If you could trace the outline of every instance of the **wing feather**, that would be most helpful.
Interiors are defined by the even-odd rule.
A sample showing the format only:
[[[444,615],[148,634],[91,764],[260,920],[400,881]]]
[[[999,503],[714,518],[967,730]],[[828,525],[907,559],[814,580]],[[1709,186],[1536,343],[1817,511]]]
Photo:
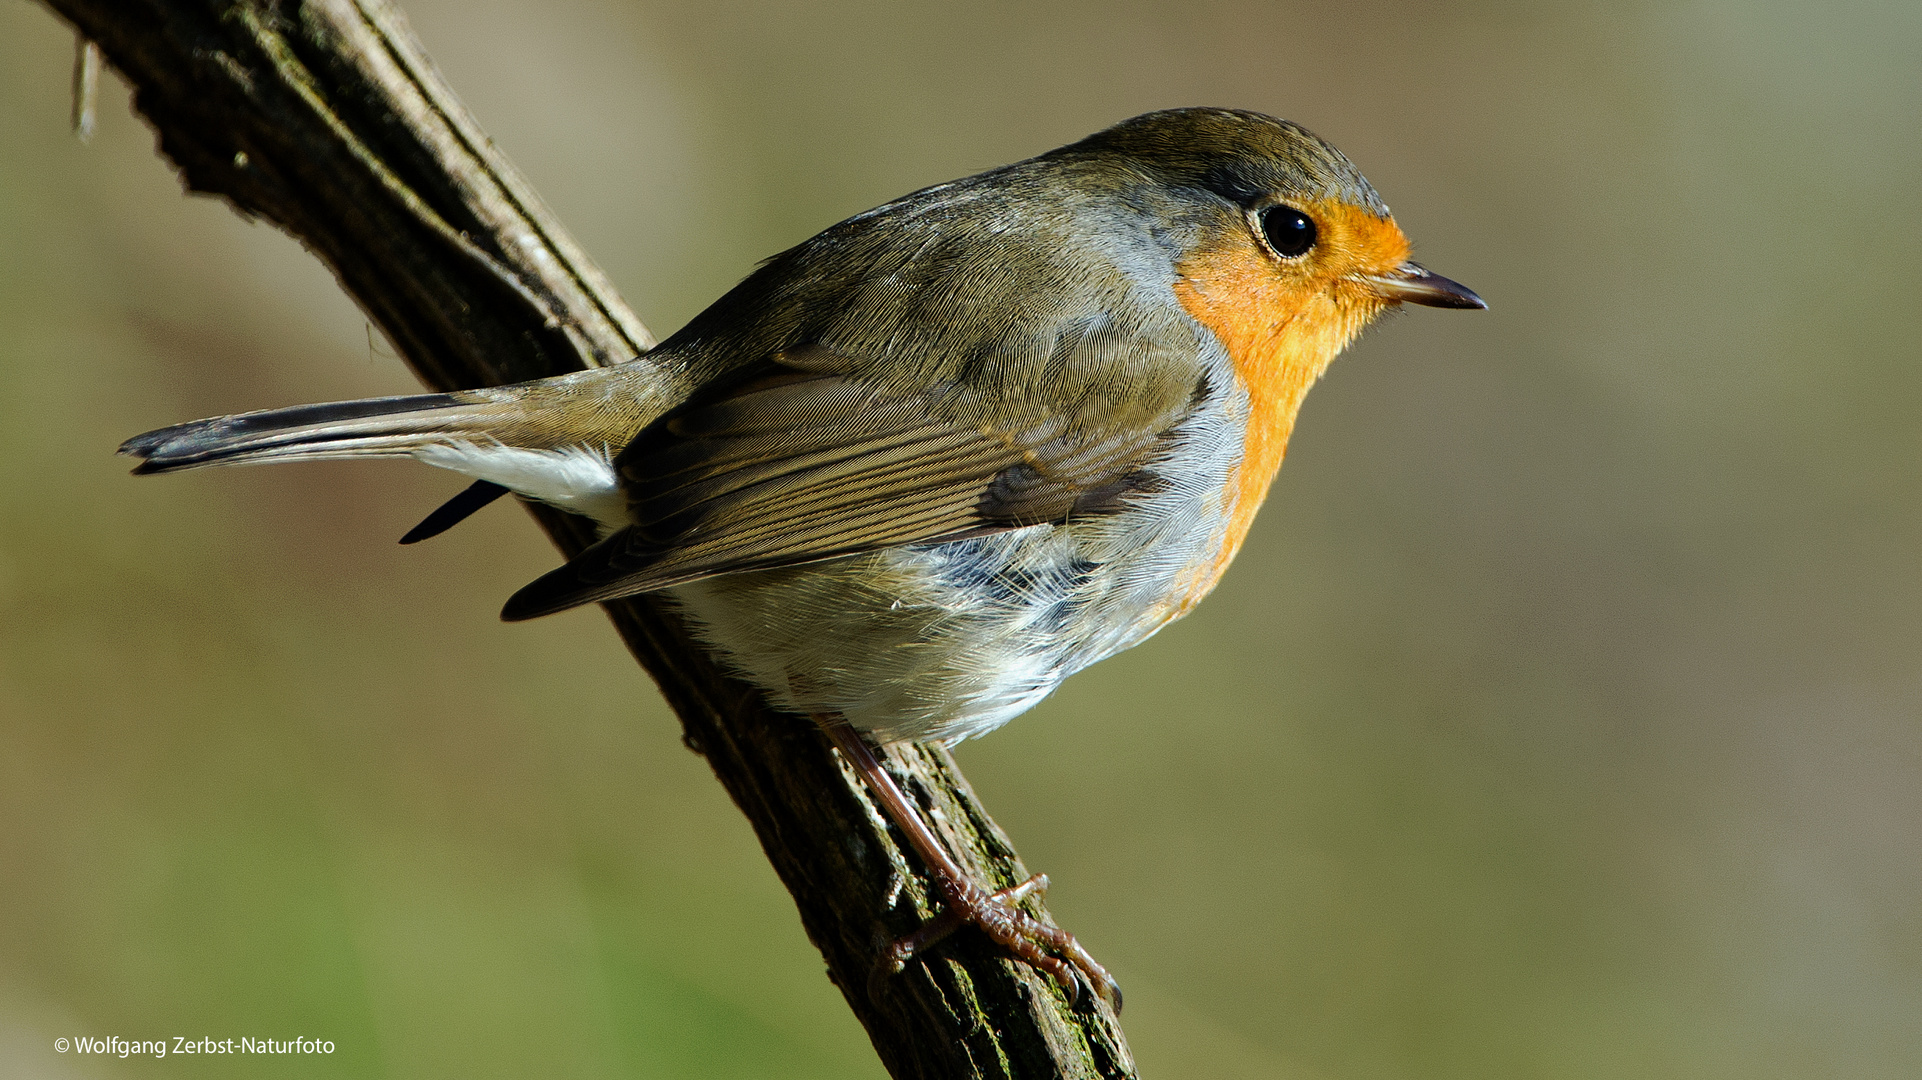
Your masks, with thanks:
[[[1153,466],[1175,427],[1193,406],[1193,367],[1174,367],[1158,408],[1097,430],[1075,422],[1086,402],[1050,411],[1039,392],[1027,401],[967,402],[954,383],[915,386],[860,373],[863,365],[818,346],[778,355],[760,374],[711,399],[689,405],[641,433],[617,459],[634,524],[604,539],[572,562],[526,586],[510,600],[502,616],[520,620],[581,604],[643,593],[719,574],[796,565],[907,544],[987,533],[1119,509],[1130,492],[1154,487]],[[997,416],[993,424],[963,418]]]

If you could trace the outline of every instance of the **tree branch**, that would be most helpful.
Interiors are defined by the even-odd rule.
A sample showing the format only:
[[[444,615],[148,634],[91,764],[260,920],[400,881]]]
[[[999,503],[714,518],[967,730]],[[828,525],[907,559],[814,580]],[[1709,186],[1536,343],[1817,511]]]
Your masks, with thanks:
[[[525,380],[608,363],[658,364],[661,379],[678,384],[687,374],[645,355],[653,338],[453,95],[392,5],[374,0],[47,0],[134,85],[136,109],[149,119],[189,190],[224,196],[243,214],[269,219],[315,251],[428,387],[442,390]],[[1132,1077],[1134,1068],[1116,1019],[1091,992],[1071,1002],[1052,982],[966,930],[892,978],[869,978],[881,949],[938,910],[916,863],[811,722],[769,711],[756,692],[718,669],[663,607],[644,599],[607,605],[616,628],[682,719],[687,745],[703,755],[753,827],[834,978],[894,1077]],[[983,881],[1012,886],[1028,873],[945,752],[928,746],[890,749],[888,764],[960,858]],[[588,523],[536,506],[533,511],[564,553],[574,554],[593,539]]]

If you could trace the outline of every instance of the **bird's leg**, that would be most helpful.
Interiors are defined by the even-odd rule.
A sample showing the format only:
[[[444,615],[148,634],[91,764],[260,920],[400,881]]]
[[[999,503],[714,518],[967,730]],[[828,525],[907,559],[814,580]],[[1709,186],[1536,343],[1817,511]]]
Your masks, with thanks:
[[[879,967],[888,974],[898,973],[915,953],[939,941],[967,923],[977,927],[1016,956],[1048,973],[1071,994],[1079,992],[1073,975],[1077,969],[1095,991],[1118,1010],[1121,1002],[1118,984],[1067,931],[1044,924],[1015,906],[1029,896],[1044,892],[1049,881],[1040,873],[1011,888],[991,892],[978,885],[946,849],[864,739],[841,716],[814,717],[855,770],[924,863],[947,904],[947,910],[911,934],[894,942],[882,957]],[[1048,952],[1049,948],[1067,957],[1066,961]]]

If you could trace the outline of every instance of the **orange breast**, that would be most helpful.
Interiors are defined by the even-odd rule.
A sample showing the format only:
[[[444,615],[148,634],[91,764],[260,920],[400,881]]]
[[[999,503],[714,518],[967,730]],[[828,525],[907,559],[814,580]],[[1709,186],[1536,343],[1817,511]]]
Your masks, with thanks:
[[[1175,294],[1188,313],[1215,335],[1231,358],[1238,383],[1247,396],[1249,412],[1242,459],[1223,492],[1224,531],[1217,556],[1195,567],[1193,582],[1175,601],[1179,615],[1209,593],[1238,551],[1280,465],[1303,397],[1336,355],[1384,305],[1378,297],[1344,278],[1356,269],[1398,266],[1408,255],[1407,241],[1393,221],[1344,204],[1310,203],[1301,207],[1317,220],[1321,234],[1312,267],[1279,267],[1248,230],[1227,232],[1216,246],[1197,250],[1180,265]]]

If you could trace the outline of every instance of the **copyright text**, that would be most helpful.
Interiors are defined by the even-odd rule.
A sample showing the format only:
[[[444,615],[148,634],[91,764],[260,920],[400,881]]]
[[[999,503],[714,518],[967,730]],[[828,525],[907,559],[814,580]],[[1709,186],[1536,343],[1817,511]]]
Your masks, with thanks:
[[[331,1040],[301,1037],[283,1039],[246,1037],[218,1039],[207,1037],[174,1036],[170,1038],[132,1040],[116,1037],[101,1038],[88,1036],[55,1039],[56,1052],[99,1056],[164,1058],[172,1054],[309,1055],[334,1053],[335,1045]]]

